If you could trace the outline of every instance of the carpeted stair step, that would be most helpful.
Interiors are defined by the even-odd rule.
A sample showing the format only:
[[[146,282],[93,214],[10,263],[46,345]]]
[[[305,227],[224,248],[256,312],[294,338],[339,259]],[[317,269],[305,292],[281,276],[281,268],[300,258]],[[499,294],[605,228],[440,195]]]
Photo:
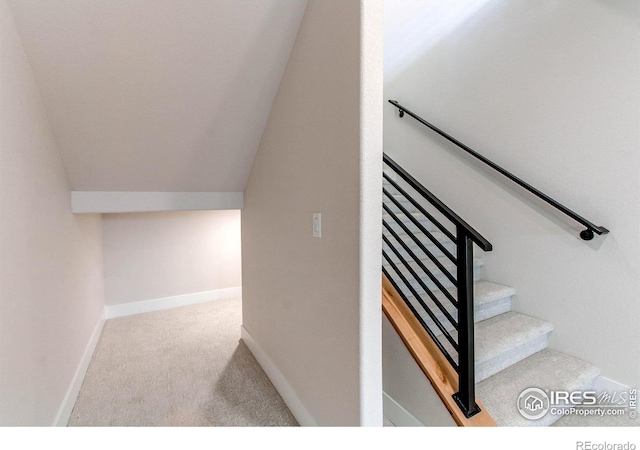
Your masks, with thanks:
[[[565,390],[569,391],[589,389],[600,372],[598,368],[586,362],[551,349],[543,349],[477,384],[476,395],[499,426],[549,426],[562,417],[548,413],[543,417],[534,421],[528,420],[520,414],[517,408],[517,400],[522,391],[532,386],[544,390]]]
[[[475,322],[479,322],[504,313],[511,311],[512,296],[517,292],[511,287],[483,280],[474,284],[474,291],[475,297],[474,310]]]
[[[548,335],[553,329],[552,324],[532,317],[513,312],[507,312],[477,323],[475,327],[476,382],[479,382],[547,347]]]
[[[424,294],[425,291],[416,279],[415,280],[409,271],[404,265],[400,264],[397,258],[387,248],[386,253],[392,258],[390,258],[403,275],[407,279],[418,294]],[[429,259],[422,259],[422,264],[429,270],[445,289],[453,287],[453,284],[447,276],[439,270],[435,263]],[[425,274],[416,262],[409,262],[410,266],[431,291],[438,291],[441,289],[432,280],[429,276]],[[407,289],[399,277],[386,261],[383,258],[383,265],[397,285],[403,292],[406,291],[406,295],[412,295],[411,291]],[[456,271],[456,266],[446,257],[436,258],[445,269],[455,277]],[[482,259],[478,258],[474,258],[474,281],[480,280],[480,270],[484,263]]]
[[[511,300],[516,291],[513,288],[482,280],[474,283],[474,319],[476,323],[483,320],[511,311]],[[454,327],[444,313],[428,295],[421,296],[421,298],[434,314],[439,322],[444,325],[449,332],[453,331]],[[438,291],[433,294],[453,319],[457,321],[457,310],[448,297],[441,291]],[[436,326],[431,318],[424,310],[421,304],[412,296],[407,299],[420,314],[422,318],[431,329],[435,329]],[[457,294],[455,288],[446,289],[455,300]]]
[[[522,360],[547,347],[547,337],[553,328],[551,324],[534,318],[513,312],[506,312],[475,324],[475,369],[476,383],[481,381]],[[431,329],[439,341],[454,359],[457,359],[457,353],[451,344],[438,328]],[[451,331],[451,336],[457,341],[457,332]]]

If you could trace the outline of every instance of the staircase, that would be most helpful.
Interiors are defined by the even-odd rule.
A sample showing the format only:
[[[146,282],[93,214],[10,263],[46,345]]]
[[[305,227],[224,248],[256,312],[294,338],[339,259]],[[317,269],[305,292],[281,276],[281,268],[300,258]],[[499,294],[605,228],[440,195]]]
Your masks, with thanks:
[[[517,410],[517,400],[521,392],[530,387],[552,390],[573,390],[589,389],[599,374],[599,369],[583,361],[548,348],[548,337],[553,330],[553,325],[540,319],[513,312],[511,306],[515,289],[482,279],[483,259],[475,257],[473,263],[476,399],[498,426],[550,426],[563,416],[548,414],[537,420],[528,420]],[[445,252],[455,255],[456,245],[448,236],[388,182],[384,180],[384,187],[403,208],[386,196],[383,203],[395,214],[396,220],[386,211],[382,217],[396,236],[383,226],[383,234],[387,240],[396,242],[400,239],[433,275],[428,276],[411,257],[410,253],[400,245],[399,256],[390,248],[387,242],[382,244],[387,257],[383,261],[383,267],[388,274],[393,274],[392,263],[402,272],[410,287],[397,276],[394,281],[395,286],[420,315],[422,320],[445,349],[452,355],[456,355],[456,350],[443,331],[456,340],[457,334],[447,315],[457,321],[457,310],[448,298],[455,297],[455,288],[451,280],[457,270]],[[408,215],[412,216],[437,240],[436,244],[418,228]],[[436,320],[421,307],[414,294],[418,294],[429,307]],[[422,243],[422,247],[397,223],[396,218]],[[428,288],[444,308],[440,308],[424,289],[422,283]],[[403,265],[400,256],[408,262],[413,271]],[[439,263],[428,257],[423,248],[427,249]],[[419,276],[421,283],[414,277]]]

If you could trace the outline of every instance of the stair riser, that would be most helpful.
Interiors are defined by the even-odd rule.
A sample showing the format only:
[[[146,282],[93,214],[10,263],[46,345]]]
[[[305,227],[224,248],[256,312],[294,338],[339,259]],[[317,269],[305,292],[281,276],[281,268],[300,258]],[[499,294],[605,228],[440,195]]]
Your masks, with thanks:
[[[491,302],[488,302],[481,305],[476,305],[474,308],[474,317],[476,323],[499,315],[507,312],[511,311],[512,305],[512,296],[508,296],[499,298]]]
[[[511,311],[511,296],[499,298],[491,302],[474,305],[474,323]],[[425,294],[423,301],[429,306],[439,322],[443,325],[448,332],[452,332],[455,328],[440,309],[434,304],[430,298]],[[426,312],[422,312],[422,307],[417,301],[413,300],[413,304],[417,311],[421,313],[422,318],[429,328],[436,330],[437,326]],[[457,321],[457,310],[453,304],[447,299],[438,299],[455,321]],[[440,334],[439,329],[436,335]]]
[[[488,360],[481,363],[476,363],[475,371],[476,375],[476,382],[479,382],[507,368],[547,347],[548,339],[548,333],[547,333],[519,345],[513,347],[507,351]]]
[[[512,346],[508,349],[484,361],[478,361],[478,354],[476,353],[475,375],[476,384],[521,361],[547,347],[549,333],[543,333],[524,342]],[[427,322],[434,334],[440,342],[455,359],[457,353],[431,319],[430,322]],[[447,331],[450,332],[454,339],[457,339],[457,334],[451,326]]]

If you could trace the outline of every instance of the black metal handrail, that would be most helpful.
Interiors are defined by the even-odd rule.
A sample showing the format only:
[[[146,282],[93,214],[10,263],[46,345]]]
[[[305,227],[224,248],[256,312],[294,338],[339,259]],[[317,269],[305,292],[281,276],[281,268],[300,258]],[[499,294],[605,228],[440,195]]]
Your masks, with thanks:
[[[410,175],[385,153],[383,159],[385,165],[403,181],[397,180],[384,171],[383,176],[390,189],[383,186],[383,209],[388,220],[383,216],[383,272],[389,280],[440,351],[458,374],[458,390],[453,397],[466,417],[471,417],[481,411],[475,400],[475,371],[473,303],[473,243],[486,251],[492,251],[492,244]],[[454,234],[427,210],[427,203],[444,217],[455,230]],[[454,264],[455,270],[448,269],[439,258]],[[431,231],[416,216],[426,221],[439,232]],[[450,293],[445,284],[449,284],[456,294]],[[455,246],[455,255],[446,246]],[[456,311],[457,317],[449,311],[451,307]],[[410,188],[415,193],[415,197],[407,192]],[[412,225],[417,232],[411,231],[408,224]],[[424,205],[415,198],[425,199]],[[401,230],[406,237],[404,239],[397,230]],[[401,220],[400,213],[405,217],[406,221]]]
[[[434,195],[429,191],[392,159],[387,155],[383,153],[383,162],[385,163],[423,197],[429,201],[435,208],[457,226],[461,226],[474,242],[485,251],[492,251],[492,246],[490,242],[483,237],[472,227],[468,224]],[[385,180],[390,181],[389,176],[385,176]]]
[[[595,233],[599,235],[610,233],[606,227],[596,225],[568,208],[516,176],[450,135],[425,120],[394,100],[389,100],[389,102],[399,109],[400,117],[403,117],[405,113],[456,145],[466,152],[506,177],[533,194],[544,201],[587,228],[580,233],[580,237],[584,240],[589,240],[593,239]]]

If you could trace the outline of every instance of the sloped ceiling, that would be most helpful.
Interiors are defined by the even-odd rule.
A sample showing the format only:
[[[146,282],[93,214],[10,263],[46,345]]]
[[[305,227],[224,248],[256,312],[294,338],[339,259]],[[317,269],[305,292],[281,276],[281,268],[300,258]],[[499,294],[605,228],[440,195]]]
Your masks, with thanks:
[[[74,191],[238,192],[243,190],[306,5],[302,0],[8,0],[17,24]]]

